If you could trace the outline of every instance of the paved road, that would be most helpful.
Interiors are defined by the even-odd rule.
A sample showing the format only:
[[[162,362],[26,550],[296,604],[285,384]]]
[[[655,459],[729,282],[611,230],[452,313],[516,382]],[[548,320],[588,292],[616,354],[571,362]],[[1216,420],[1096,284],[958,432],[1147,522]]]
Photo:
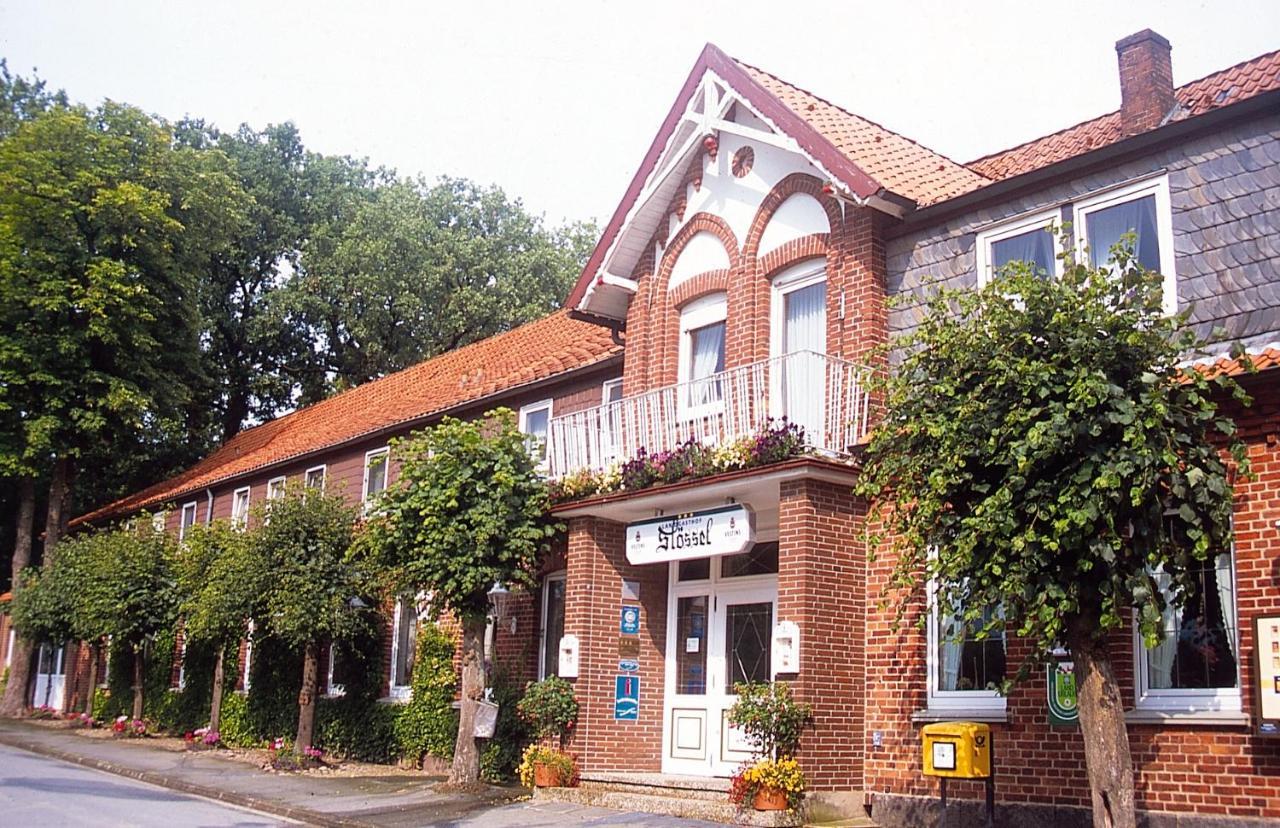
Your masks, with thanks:
[[[171,828],[178,826],[237,826],[248,828],[290,824],[278,818],[261,815],[188,796],[130,779],[58,761],[0,745],[0,826],[39,826],[45,828],[60,826],[117,826]]]

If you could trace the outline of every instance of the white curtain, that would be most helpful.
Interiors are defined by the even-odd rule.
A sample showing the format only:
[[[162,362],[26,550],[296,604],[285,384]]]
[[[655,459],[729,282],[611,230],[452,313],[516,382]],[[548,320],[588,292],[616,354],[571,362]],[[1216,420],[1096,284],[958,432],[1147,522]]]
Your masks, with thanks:
[[[1054,263],[1053,234],[1046,230],[1038,229],[995,242],[991,246],[991,266],[996,275],[1003,267],[1013,261],[1022,261],[1030,263],[1039,272],[1051,275],[1054,271]]]
[[[948,624],[939,623],[938,653],[939,657],[939,691],[958,691],[958,682],[964,638],[962,620],[957,616],[952,616]]]
[[[1159,243],[1156,222],[1156,208],[1154,196],[1147,196],[1125,202],[1089,213],[1086,218],[1088,247],[1092,264],[1097,267],[1110,260],[1110,248],[1119,241],[1124,233],[1136,233],[1135,258],[1146,269],[1156,271],[1160,269]]]
[[[1166,689],[1172,687],[1172,670],[1177,651],[1179,634],[1182,622],[1182,612],[1166,605],[1161,618],[1162,635],[1160,643],[1155,647],[1147,651],[1149,670],[1148,683],[1152,689]],[[1169,595],[1169,577],[1158,572],[1155,576],[1156,583],[1168,601]]]
[[[1228,644],[1234,658],[1238,659],[1236,652],[1235,625],[1232,621],[1235,614],[1234,577],[1231,554],[1225,553],[1216,557],[1215,570],[1217,591],[1220,602],[1223,627]]]
[[[823,438],[823,415],[825,400],[825,362],[819,354],[826,354],[826,283],[821,282],[784,294],[785,312],[782,349],[784,354],[799,354],[786,359],[783,366],[784,386],[784,414],[792,421],[803,427],[810,441],[820,444]]]
[[[722,398],[719,380],[700,381],[724,371],[725,323],[719,322],[690,332],[691,342],[691,364],[690,379],[694,381],[690,387],[690,404],[696,406],[717,402]]]

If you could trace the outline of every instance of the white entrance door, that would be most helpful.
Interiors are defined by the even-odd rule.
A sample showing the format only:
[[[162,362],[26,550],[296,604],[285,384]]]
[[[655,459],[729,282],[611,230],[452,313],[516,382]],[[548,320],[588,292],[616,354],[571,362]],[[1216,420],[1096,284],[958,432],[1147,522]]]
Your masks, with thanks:
[[[718,561],[705,561],[716,576],[700,581],[674,581],[671,588],[664,714],[664,773],[728,776],[743,762],[751,758],[750,749],[739,732],[728,723],[728,711],[736,700],[732,687],[739,682],[771,682],[771,634],[776,616],[777,574],[727,578],[720,577]]]
[[[55,708],[61,708],[65,681],[66,663],[65,665],[66,648],[62,646],[55,647],[48,644],[44,644],[40,647],[33,705],[38,707],[45,705]]]
[[[826,320],[826,284],[824,271],[801,270],[794,275],[782,274],[775,283],[774,310],[774,355],[784,357],[778,365],[773,412],[775,416],[784,415],[791,421],[803,427],[810,441],[816,445],[825,445],[826,361],[824,357],[827,351]]]

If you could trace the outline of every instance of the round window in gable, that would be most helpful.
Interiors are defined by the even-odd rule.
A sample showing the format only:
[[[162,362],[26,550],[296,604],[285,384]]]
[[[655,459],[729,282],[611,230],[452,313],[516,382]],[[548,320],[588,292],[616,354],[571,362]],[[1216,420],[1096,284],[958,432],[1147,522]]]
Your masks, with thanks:
[[[751,170],[754,163],[754,150],[749,146],[743,146],[734,153],[731,164],[731,170],[733,175],[738,178],[744,178]]]

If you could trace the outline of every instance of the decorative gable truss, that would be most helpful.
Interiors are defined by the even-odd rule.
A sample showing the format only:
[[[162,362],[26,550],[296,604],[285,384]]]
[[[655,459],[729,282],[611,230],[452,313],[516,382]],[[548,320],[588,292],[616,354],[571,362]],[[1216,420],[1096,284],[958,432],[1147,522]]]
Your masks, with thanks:
[[[681,220],[683,189],[692,177],[696,188],[702,179],[695,167],[705,156],[716,157],[722,136],[731,136],[758,147],[771,147],[793,155],[812,175],[826,182],[826,191],[839,203],[842,211],[849,205],[871,206],[899,217],[904,214],[910,203],[888,192],[856,166],[799,115],[747,74],[737,62],[709,44],[699,59],[591,257],[567,305],[587,315],[618,321],[625,320],[629,302],[640,286],[630,277],[639,261],[649,252],[660,260],[664,242],[675,233]],[[672,223],[673,204],[678,220]]]

